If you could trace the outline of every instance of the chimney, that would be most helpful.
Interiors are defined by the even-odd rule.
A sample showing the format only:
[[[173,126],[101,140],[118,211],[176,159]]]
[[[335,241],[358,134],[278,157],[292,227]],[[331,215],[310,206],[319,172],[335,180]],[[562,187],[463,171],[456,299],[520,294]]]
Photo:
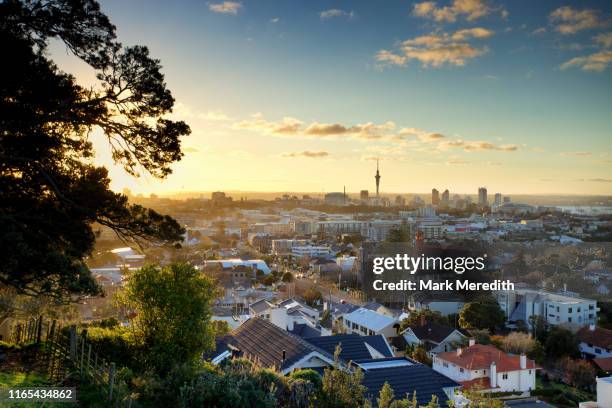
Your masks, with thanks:
[[[525,354],[523,353],[521,353],[520,356],[520,366],[521,370],[523,370],[527,368],[527,359]]]
[[[589,331],[595,331],[596,329],[596,325],[594,324],[589,324]]]
[[[475,339],[474,338],[470,338],[469,341],[469,347],[471,347],[475,345],[476,343]]]
[[[284,363],[286,359],[286,351],[284,348],[282,351],[282,362]]]
[[[456,352],[457,354],[457,356],[461,356],[463,351],[461,347],[457,348]]]
[[[497,378],[496,363],[493,361],[490,366],[490,382],[491,388],[496,388],[497,386]]]

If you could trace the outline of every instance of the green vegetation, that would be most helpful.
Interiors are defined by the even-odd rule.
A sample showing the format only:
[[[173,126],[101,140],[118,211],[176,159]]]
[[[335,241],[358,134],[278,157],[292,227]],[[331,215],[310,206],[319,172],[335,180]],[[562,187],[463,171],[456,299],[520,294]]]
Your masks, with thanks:
[[[459,323],[462,328],[467,329],[489,329],[492,333],[498,327],[503,326],[505,319],[504,314],[496,300],[487,298],[481,301],[476,301],[465,304],[459,315]]]

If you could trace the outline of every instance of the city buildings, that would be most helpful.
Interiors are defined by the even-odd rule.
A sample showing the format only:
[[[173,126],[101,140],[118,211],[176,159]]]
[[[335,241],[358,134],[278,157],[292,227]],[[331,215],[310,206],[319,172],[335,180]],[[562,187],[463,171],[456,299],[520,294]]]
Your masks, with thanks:
[[[478,190],[478,205],[482,207],[487,206],[488,206],[487,188],[481,186]]]
[[[431,200],[431,204],[434,206],[438,206],[440,203],[440,199],[439,192],[436,188],[432,189]]]

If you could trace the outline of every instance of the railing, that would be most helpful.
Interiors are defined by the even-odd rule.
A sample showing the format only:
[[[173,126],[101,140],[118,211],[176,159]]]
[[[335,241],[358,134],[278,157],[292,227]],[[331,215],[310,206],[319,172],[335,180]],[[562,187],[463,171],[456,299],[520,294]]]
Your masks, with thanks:
[[[54,385],[63,384],[70,373],[78,373],[83,381],[89,381],[108,399],[109,407],[126,407],[131,408],[134,401],[131,394],[127,390],[118,389],[116,379],[117,368],[115,362],[108,362],[104,357],[94,350],[91,343],[87,342],[87,333],[85,329],[78,335],[76,325],[71,325],[67,333],[56,320],[45,320],[42,316],[38,318],[16,323],[10,339],[13,343],[20,344],[36,343],[40,346],[36,352],[40,365],[46,368],[49,377]]]

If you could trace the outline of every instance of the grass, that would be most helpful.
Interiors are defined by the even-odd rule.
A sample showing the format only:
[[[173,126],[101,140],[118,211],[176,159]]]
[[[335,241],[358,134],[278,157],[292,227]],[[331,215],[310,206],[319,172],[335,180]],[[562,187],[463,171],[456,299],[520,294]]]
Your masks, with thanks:
[[[6,396],[5,388],[20,388],[43,387],[50,385],[48,379],[45,375],[35,372],[11,371],[13,372],[0,372],[0,389],[2,389],[3,396]],[[0,401],[0,407],[13,408],[39,408],[44,406],[46,408],[57,408],[66,407],[66,403],[48,402],[43,404],[42,402],[6,401]]]

